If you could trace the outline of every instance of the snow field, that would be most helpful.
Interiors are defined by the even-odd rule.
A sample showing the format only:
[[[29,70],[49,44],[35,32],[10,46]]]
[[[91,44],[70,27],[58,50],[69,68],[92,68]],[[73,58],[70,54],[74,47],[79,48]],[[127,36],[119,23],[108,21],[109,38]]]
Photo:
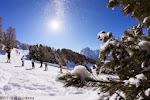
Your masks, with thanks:
[[[62,87],[65,85],[57,80],[57,77],[59,73],[59,68],[57,68],[57,65],[53,66],[53,64],[49,64],[48,67],[48,71],[44,71],[45,67],[43,63],[43,68],[39,68],[40,66],[40,64],[39,63],[35,63],[35,69],[30,69],[32,68],[31,61],[29,60],[25,60],[25,65],[23,68],[21,65],[21,59],[22,55],[27,55],[28,53],[28,51],[19,50],[20,54],[21,55],[16,54],[15,49],[13,49],[11,55],[11,63],[6,63],[7,59],[7,56],[5,55],[0,55],[0,96],[25,96],[34,97],[35,100],[70,100],[70,99],[74,100],[78,99],[79,100],[97,100],[98,98],[98,96],[96,90],[94,93],[92,89],[81,88],[67,87],[69,88]],[[63,69],[63,73],[67,71]]]

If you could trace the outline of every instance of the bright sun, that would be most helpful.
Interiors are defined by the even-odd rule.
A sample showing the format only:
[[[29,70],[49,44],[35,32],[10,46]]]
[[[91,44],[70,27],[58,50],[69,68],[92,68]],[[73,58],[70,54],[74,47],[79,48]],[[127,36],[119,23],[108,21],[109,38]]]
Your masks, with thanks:
[[[58,21],[54,20],[53,19],[50,23],[50,25],[51,29],[56,30],[58,30],[60,26],[60,23]]]

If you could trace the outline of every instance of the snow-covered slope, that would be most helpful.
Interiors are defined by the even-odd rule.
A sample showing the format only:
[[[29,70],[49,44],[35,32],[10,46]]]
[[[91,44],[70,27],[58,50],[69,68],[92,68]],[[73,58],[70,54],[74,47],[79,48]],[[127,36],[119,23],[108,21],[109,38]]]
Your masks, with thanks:
[[[29,50],[30,45],[23,43],[22,43],[17,40],[17,48],[20,49],[25,50]]]
[[[96,49],[98,50],[92,50],[88,47],[87,47],[83,49],[82,49],[80,53],[86,56],[86,57],[93,58],[96,60],[98,60],[99,52],[101,50]]]
[[[44,71],[44,67],[39,69],[40,65],[39,63],[35,63],[35,69],[31,69],[31,61],[29,60],[25,60],[25,65],[23,68],[21,65],[21,60],[22,55],[27,55],[28,53],[28,51],[19,50],[20,54],[21,55],[16,54],[15,49],[13,49],[11,55],[11,63],[6,63],[7,59],[7,55],[0,55],[0,96],[9,96],[34,97],[34,100],[79,100],[97,100],[98,98],[97,91],[94,92],[92,89],[78,88],[71,87],[67,88],[63,87],[64,84],[58,81],[57,80],[57,75],[60,74],[59,71],[59,69],[56,64],[49,64],[48,67],[48,71]],[[63,68],[63,72],[66,72],[65,68],[64,70]],[[15,100],[19,100],[21,99],[17,99]]]

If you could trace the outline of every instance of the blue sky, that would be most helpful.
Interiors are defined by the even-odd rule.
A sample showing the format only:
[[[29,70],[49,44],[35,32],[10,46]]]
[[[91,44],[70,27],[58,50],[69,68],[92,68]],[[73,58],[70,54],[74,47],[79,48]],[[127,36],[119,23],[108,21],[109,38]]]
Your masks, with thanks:
[[[30,44],[41,44],[50,46],[56,48],[66,48],[70,49],[74,51],[80,52],[80,50],[86,47],[89,47],[94,50],[95,49],[100,49],[100,44],[103,43],[97,40],[97,35],[101,30],[105,30],[106,32],[111,31],[115,37],[120,38],[124,31],[128,28],[133,27],[131,26],[138,23],[135,19],[130,19],[129,17],[125,17],[121,11],[121,9],[117,9],[113,10],[106,7],[107,5],[108,0],[0,0],[0,15],[2,18],[2,24],[3,30],[5,33],[7,29],[10,25],[11,26],[16,28],[16,37],[20,42]],[[53,19],[60,22],[59,27],[57,30],[53,30],[49,25]]]

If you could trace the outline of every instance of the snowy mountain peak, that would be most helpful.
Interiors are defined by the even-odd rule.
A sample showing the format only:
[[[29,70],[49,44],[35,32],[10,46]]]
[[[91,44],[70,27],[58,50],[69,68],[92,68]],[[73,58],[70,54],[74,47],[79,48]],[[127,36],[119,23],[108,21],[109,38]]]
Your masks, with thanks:
[[[93,59],[98,60],[99,52],[100,50],[99,49],[95,50],[91,50],[89,47],[85,47],[87,48],[82,49],[80,53],[86,56],[86,57],[95,58]]]
[[[99,57],[100,50],[99,49],[95,50],[91,50],[89,47],[85,47],[87,48],[82,49],[80,53],[81,54],[86,56],[87,57],[92,58],[96,60],[99,60],[98,56]],[[111,60],[112,58],[109,54],[107,57],[108,60]]]

